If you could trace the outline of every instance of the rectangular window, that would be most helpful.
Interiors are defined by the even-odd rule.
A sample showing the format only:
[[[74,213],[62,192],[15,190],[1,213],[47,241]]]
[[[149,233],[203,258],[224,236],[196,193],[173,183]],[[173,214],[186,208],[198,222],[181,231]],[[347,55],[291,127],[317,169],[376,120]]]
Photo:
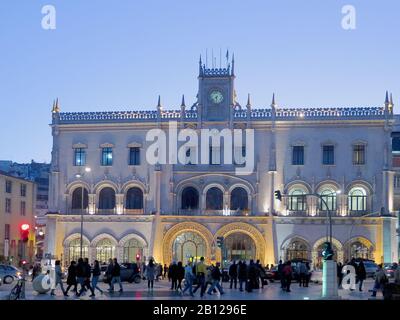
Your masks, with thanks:
[[[9,240],[10,238],[10,224],[5,224],[5,229],[4,238],[5,240]]]
[[[12,193],[12,181],[8,180],[6,180],[6,193]]]
[[[84,148],[77,148],[75,149],[74,150],[74,166],[85,166],[86,164],[86,152]]]
[[[20,211],[20,215],[22,216],[26,216],[26,203],[25,201],[21,201],[20,206],[21,206]]]
[[[6,198],[5,201],[5,212],[7,213],[11,213],[11,200],[10,198]]]
[[[130,148],[129,165],[140,165],[140,148],[138,147],[132,147]]]
[[[216,147],[210,146],[209,157],[210,157],[209,162],[209,163],[213,165],[217,165],[220,164],[220,147]]]
[[[397,135],[393,136],[392,139],[392,153],[395,154],[400,154],[400,137],[398,132]]]
[[[111,166],[113,161],[113,157],[112,148],[110,147],[104,147],[106,148],[102,148],[102,158],[101,165],[104,166]]]
[[[332,145],[324,145],[323,148],[323,165],[334,165],[334,146]]]
[[[365,145],[354,145],[353,148],[353,164],[356,165],[364,165],[365,163]]]
[[[292,153],[292,165],[304,165],[304,146],[293,146]]]
[[[234,149],[234,158],[233,160],[236,165],[244,165],[246,161],[246,146],[236,146]]]
[[[395,175],[394,178],[394,188],[400,188],[400,175]]]
[[[26,197],[26,191],[27,187],[26,184],[21,184],[20,187],[20,193],[21,197]]]

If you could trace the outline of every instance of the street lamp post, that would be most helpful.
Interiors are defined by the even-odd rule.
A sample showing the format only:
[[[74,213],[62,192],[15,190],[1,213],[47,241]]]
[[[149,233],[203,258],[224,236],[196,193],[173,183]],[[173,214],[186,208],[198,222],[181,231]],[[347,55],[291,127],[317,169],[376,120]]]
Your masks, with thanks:
[[[329,231],[327,235],[327,239],[326,246],[324,250],[323,277],[323,289],[322,296],[327,299],[338,298],[337,273],[336,263],[332,259],[333,252],[332,251],[332,216],[331,211],[327,203],[324,198],[320,194],[316,193],[306,194],[303,196],[312,196],[316,197],[325,205],[327,213],[327,217],[329,222]],[[286,195],[282,195],[278,189],[275,193],[275,198],[281,201],[283,197],[287,197]],[[340,190],[337,191],[330,194],[331,195],[336,194],[340,194]]]

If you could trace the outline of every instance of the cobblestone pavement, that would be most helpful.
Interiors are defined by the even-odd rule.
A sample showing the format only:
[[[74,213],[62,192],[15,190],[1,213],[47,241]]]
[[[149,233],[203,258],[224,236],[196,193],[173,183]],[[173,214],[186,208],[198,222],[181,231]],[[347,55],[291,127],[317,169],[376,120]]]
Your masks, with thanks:
[[[56,296],[51,296],[49,293],[45,294],[39,294],[32,289],[32,285],[29,280],[26,285],[26,299],[33,300],[133,300],[138,299],[161,300],[174,300],[178,299],[191,300],[195,299],[208,300],[314,300],[321,299],[322,285],[312,283],[308,288],[299,287],[296,282],[292,285],[290,293],[281,291],[279,283],[275,282],[264,287],[264,289],[255,290],[251,293],[243,292],[234,289],[230,289],[227,283],[222,284],[225,291],[224,295],[215,294],[211,295],[206,294],[202,299],[197,291],[194,299],[185,293],[184,297],[180,292],[170,290],[170,284],[165,280],[154,282],[154,288],[152,292],[147,289],[147,282],[143,281],[139,284],[135,284],[123,283],[124,292],[120,293],[117,285],[115,293],[111,293],[107,292],[108,286],[102,282],[99,286],[104,290],[104,294],[96,293],[96,297],[92,298],[87,294],[82,297],[76,297],[71,291],[68,297],[64,297],[60,289],[56,289]],[[364,285],[364,291],[360,292],[359,291],[339,290],[339,295],[342,300],[365,300],[372,299],[369,290],[373,285],[373,280],[367,280]],[[0,299],[7,299],[8,295],[15,284],[15,281],[12,285],[0,285]],[[379,293],[377,299],[383,299]]]

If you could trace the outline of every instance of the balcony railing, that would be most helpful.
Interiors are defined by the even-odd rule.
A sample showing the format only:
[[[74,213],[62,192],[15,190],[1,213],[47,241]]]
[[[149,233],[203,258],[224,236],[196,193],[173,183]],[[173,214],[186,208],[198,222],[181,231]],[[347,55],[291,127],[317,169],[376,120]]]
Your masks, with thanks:
[[[283,212],[276,215],[282,216],[297,217],[327,217],[328,213],[327,211],[323,210],[319,210],[315,213],[312,213],[308,211],[292,211],[288,210],[285,214],[285,212]],[[361,217],[367,214],[369,214],[369,211],[352,211],[348,210],[345,214],[342,215],[339,210],[331,210],[330,212],[332,217]]]
[[[164,213],[164,215],[170,215],[191,216],[200,216],[198,215],[205,216],[248,216],[252,214],[249,210],[211,210],[189,209],[180,209],[176,211],[178,212],[168,213]]]
[[[94,215],[117,215],[117,211],[114,207],[114,209],[96,209],[95,213],[91,214]],[[124,215],[144,215],[144,209],[124,209],[122,213]],[[90,214],[88,209],[69,209],[66,214],[73,215],[79,215],[83,214],[84,215],[88,215]]]

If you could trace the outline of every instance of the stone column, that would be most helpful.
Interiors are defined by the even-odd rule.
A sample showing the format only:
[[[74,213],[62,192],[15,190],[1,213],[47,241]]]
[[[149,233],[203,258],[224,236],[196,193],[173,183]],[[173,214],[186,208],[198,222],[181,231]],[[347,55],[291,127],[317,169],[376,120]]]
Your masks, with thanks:
[[[124,194],[116,194],[116,213],[119,214],[123,214],[124,212]]]

